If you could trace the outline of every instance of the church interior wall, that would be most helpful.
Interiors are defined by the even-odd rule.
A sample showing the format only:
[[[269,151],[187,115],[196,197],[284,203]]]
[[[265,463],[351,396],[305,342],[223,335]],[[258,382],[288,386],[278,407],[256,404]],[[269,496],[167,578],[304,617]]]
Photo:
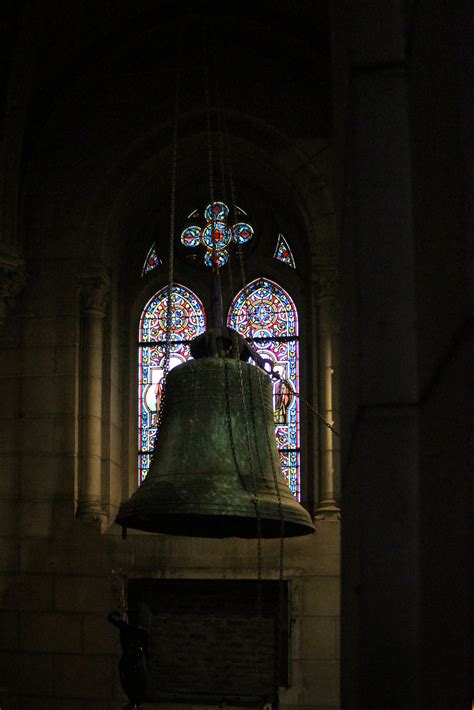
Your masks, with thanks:
[[[225,21],[235,23],[222,64],[229,78],[222,89],[240,199],[262,227],[260,240],[246,263],[248,281],[261,271],[278,281],[278,267],[264,262],[263,252],[282,223],[287,230],[299,269],[284,280],[303,318],[302,384],[309,400],[332,413],[343,445],[308,413],[303,413],[304,502],[316,523],[313,537],[285,541],[284,579],[291,584],[290,686],[280,690],[281,710],[376,710],[380,707],[464,710],[470,701],[469,603],[470,545],[469,401],[466,392],[470,362],[467,244],[472,228],[472,59],[467,2],[455,17],[448,6],[433,14],[431,3],[382,3],[378,9],[356,2],[328,9],[326,1],[274,8],[270,27],[265,13],[244,19],[237,9],[224,11]],[[257,578],[257,542],[129,533],[125,541],[113,521],[119,506],[136,488],[136,327],[145,301],[166,282],[166,273],[140,277],[143,258],[160,225],[160,247],[166,250],[169,207],[173,88],[174,10],[164,2],[157,16],[154,3],[81,2],[64,11],[49,3],[20,4],[6,21],[12,32],[11,59],[1,85],[5,97],[1,161],[0,308],[0,706],[14,710],[116,710],[126,703],[118,676],[119,638],[105,616],[123,605],[127,579],[245,580]],[[208,198],[202,82],[196,83],[198,61],[185,64],[178,161],[176,223]],[[279,541],[264,541],[262,578],[279,579]],[[205,298],[205,277],[178,261],[177,273]],[[243,57],[235,51],[242,36],[251,50]]]

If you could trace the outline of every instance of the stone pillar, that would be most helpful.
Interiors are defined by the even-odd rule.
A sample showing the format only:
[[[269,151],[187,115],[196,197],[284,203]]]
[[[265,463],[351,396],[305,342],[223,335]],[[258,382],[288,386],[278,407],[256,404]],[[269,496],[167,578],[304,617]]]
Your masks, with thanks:
[[[25,284],[25,274],[23,268],[23,263],[20,259],[4,256],[0,256],[0,333],[3,332],[9,308],[15,296],[21,291]]]
[[[327,422],[337,430],[336,425],[338,414],[338,389],[336,385],[338,374],[337,362],[339,344],[338,327],[337,276],[335,269],[330,267],[317,269],[317,303],[319,347],[318,357],[319,363],[319,397],[318,410]],[[320,420],[319,427],[320,453],[320,472],[319,501],[315,516],[320,519],[339,515],[338,497],[339,465],[339,439],[332,430]]]
[[[104,273],[83,276],[80,280],[82,315],[81,376],[80,413],[80,462],[79,498],[76,514],[78,518],[88,520],[100,520],[105,514],[102,503],[101,469],[102,465],[102,391],[103,327],[105,314],[110,291],[110,281]]]

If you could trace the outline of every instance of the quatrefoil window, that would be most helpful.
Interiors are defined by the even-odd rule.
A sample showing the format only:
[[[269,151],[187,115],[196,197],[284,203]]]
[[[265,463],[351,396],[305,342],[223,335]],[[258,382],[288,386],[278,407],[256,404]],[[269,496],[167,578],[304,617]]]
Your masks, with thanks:
[[[230,227],[227,221],[230,209],[222,202],[217,201],[207,205],[204,214],[206,221],[205,227],[191,226],[184,229],[181,235],[181,243],[187,247],[205,246],[204,263],[211,268],[220,268],[227,263],[229,256],[228,248],[231,243],[244,244],[253,237],[254,230],[248,223],[238,222]],[[196,216],[198,212],[194,211],[191,216]]]

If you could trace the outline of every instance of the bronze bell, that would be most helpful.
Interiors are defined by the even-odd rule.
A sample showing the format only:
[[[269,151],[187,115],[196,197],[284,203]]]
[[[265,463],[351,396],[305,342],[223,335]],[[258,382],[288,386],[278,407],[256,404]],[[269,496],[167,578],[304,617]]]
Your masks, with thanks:
[[[158,533],[216,538],[230,537],[255,538],[259,536],[269,538],[298,536],[313,533],[314,527],[310,516],[292,495],[283,477],[274,432],[271,378],[258,367],[231,357],[213,356],[202,357],[198,343],[192,354],[200,359],[189,360],[168,373],[161,426],[152,462],[146,479],[129,500],[121,506],[116,522],[123,527]]]

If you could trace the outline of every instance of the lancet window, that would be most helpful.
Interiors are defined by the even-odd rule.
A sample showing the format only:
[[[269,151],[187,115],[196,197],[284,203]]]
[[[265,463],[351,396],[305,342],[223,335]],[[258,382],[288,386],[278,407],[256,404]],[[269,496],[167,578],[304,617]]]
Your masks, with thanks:
[[[298,332],[298,317],[295,305],[287,292],[274,282],[265,278],[257,278],[241,290],[233,300],[228,317],[228,324],[251,342],[262,357],[272,362],[281,379],[275,382],[273,390],[275,430],[283,473],[292,492],[299,500],[300,496],[300,442],[299,401],[296,395],[299,391]]]
[[[166,318],[168,295],[168,287],[164,287],[155,294],[146,305],[141,316],[139,328],[139,347],[138,438],[138,458],[139,484],[143,481],[149,469],[156,433],[165,357],[166,325]],[[189,342],[205,330],[205,313],[202,303],[194,293],[182,285],[174,284],[172,292],[172,309],[170,369],[191,358]]]
[[[233,300],[228,315],[228,324],[250,341],[261,356],[272,363],[274,370],[281,378],[274,381],[273,394],[275,433],[283,472],[292,493],[300,499],[300,438],[299,401],[296,394],[299,390],[298,335],[298,317],[295,305],[287,292],[276,283],[266,278],[257,278],[238,293]],[[139,330],[138,459],[139,483],[143,481],[149,468],[156,435],[165,356],[167,293],[167,287],[163,287],[149,300],[142,313]],[[172,315],[170,369],[191,358],[190,341],[205,330],[206,319],[203,305],[197,296],[183,285],[174,284],[172,296]]]

